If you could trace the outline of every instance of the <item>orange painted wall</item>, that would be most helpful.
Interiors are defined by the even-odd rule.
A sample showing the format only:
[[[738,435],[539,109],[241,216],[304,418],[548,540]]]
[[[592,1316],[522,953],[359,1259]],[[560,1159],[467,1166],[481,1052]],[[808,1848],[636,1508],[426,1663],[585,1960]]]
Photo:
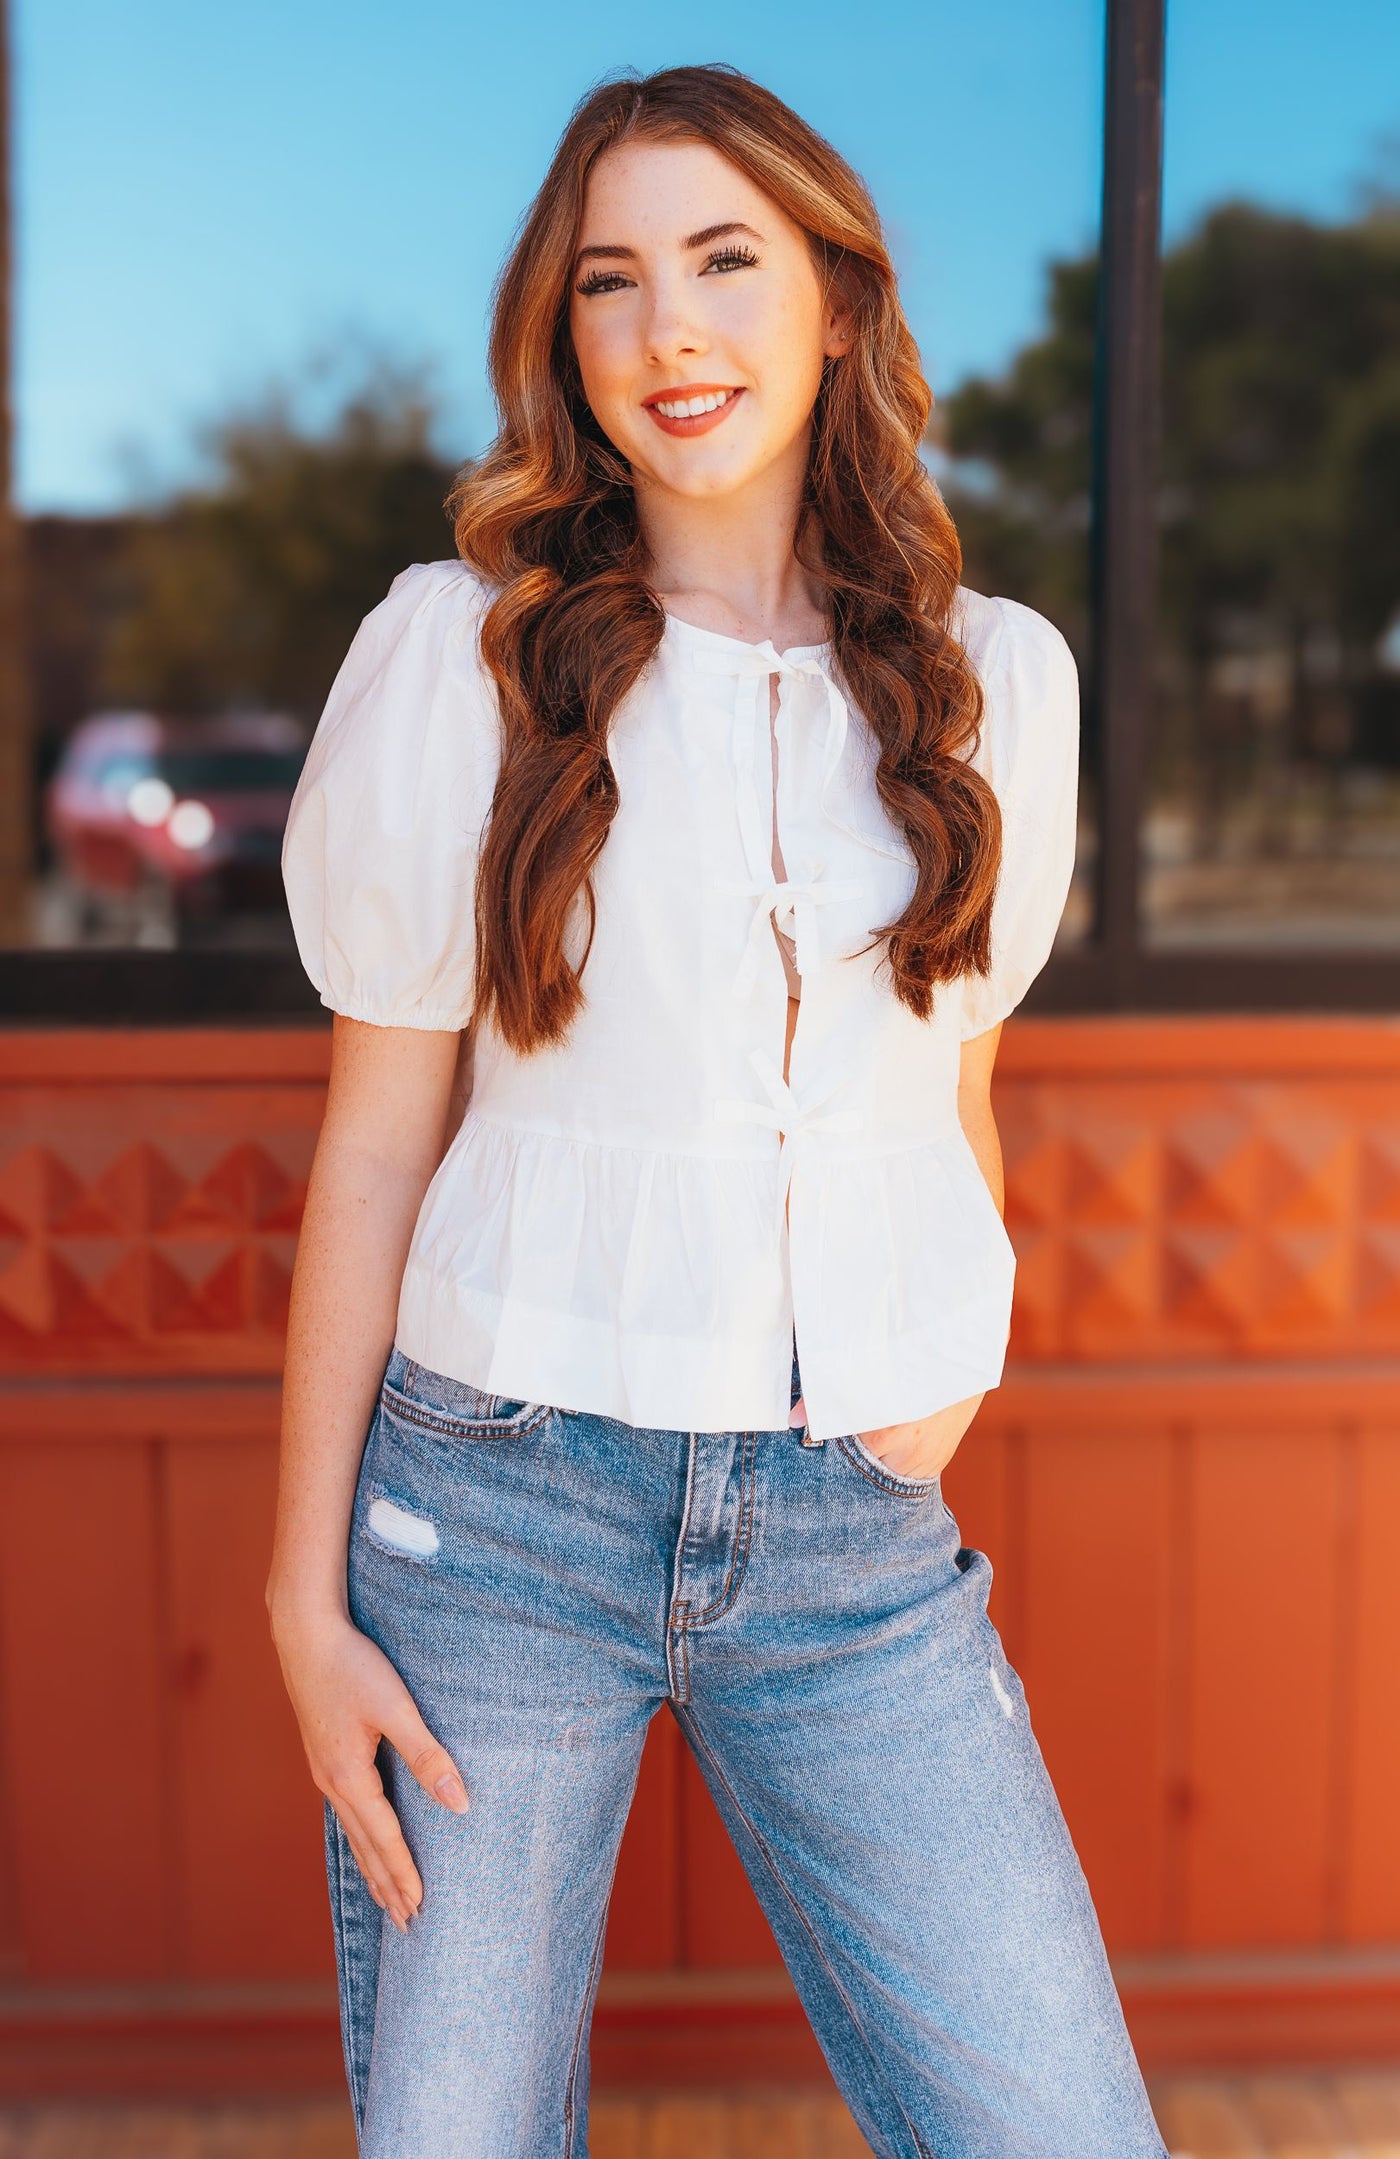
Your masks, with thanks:
[[[1148,2061],[1393,2051],[1400,2036],[1400,1240],[1400,1025],[1374,1019],[1015,1020],[1006,1031],[996,1085],[1019,1281],[1009,1367],[946,1477],[964,1536],[994,1558],[993,1604],[1093,1887],[1136,2037]],[[275,1481],[276,1373],[296,1226],[320,1110],[329,1038],[314,1030],[225,1030],[115,1034],[32,1030],[0,1040],[0,2090],[332,2085],[340,2074],[319,1815],[261,1610]],[[594,2042],[598,2076],[820,2067],[765,1925],[670,1718],[655,1722],[619,1873]]]

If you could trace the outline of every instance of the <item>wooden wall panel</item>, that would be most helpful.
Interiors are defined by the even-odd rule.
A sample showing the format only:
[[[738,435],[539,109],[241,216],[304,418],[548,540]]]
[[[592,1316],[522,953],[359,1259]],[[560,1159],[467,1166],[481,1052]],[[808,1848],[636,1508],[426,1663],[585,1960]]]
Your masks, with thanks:
[[[1350,1806],[1344,1833],[1341,1930],[1348,1941],[1371,1944],[1400,1941],[1400,1419],[1363,1423],[1356,1435],[1357,1468],[1354,1511],[1354,1631],[1339,1679]]]
[[[1189,1783],[1191,1818],[1183,1937],[1193,1946],[1254,1946],[1326,1939],[1332,1753],[1339,1739],[1333,1720],[1340,1528],[1337,1448],[1331,1433],[1204,1429],[1192,1435],[1189,1615],[1191,1684]]]
[[[267,1624],[264,1591],[272,1538],[276,1464],[275,1445],[265,1437],[203,1441],[184,1434],[164,1449],[172,1682],[178,1734],[177,1797],[181,1825],[178,1969],[192,1977],[262,1978],[269,1970],[269,1939],[276,1940],[275,1970],[282,1976],[312,1976],[326,1971],[329,1935],[323,1868],[322,1802],[311,1777]]]
[[[683,1960],[681,1781],[684,1749],[674,1719],[662,1709],[653,1717],[645,1743],[636,1794],[623,1837],[609,1912],[606,1958],[608,1969],[652,1973],[679,1966]]]
[[[5,1826],[15,1852],[24,1977],[32,1981],[142,1980],[171,1969],[181,1824],[173,1776],[168,1615],[163,1606],[157,1457],[146,1443],[111,1444],[96,1434],[90,1441],[51,1451],[14,1446],[0,1450],[0,1651],[11,1818]]]
[[[1135,2024],[1157,2050],[1341,2048],[1348,2029],[1400,2039],[1400,1384],[1400,1025],[1382,1021],[1020,1021],[1006,1031],[995,1086],[1019,1276],[1008,1365],[944,1479],[964,1539],[993,1559],[991,1614],[1028,1689],[1033,1719],[1087,1871]],[[328,1062],[324,1032],[257,1028],[92,1035],[41,1030],[0,1037],[0,1831],[10,1866],[0,1885],[0,2088],[36,2063],[201,2062],[301,2058],[339,2063],[318,1813],[260,1601],[271,1528],[281,1310]],[[600,2015],[617,2017],[609,2060],[679,2061],[746,2040],[773,2062],[801,2057],[800,2016],[770,1934],[681,1736],[664,1712],[653,1722],[614,1890]]]
[[[1161,1423],[1140,1417],[1129,1432],[1078,1425],[1038,1430],[1026,1460],[1024,1583],[1026,1640],[1021,1668],[1036,1732],[1094,1894],[1106,1937],[1121,1949],[1157,1947],[1162,1939],[1167,1824],[1168,1642],[1173,1575],[1170,1533],[1170,1435]]]

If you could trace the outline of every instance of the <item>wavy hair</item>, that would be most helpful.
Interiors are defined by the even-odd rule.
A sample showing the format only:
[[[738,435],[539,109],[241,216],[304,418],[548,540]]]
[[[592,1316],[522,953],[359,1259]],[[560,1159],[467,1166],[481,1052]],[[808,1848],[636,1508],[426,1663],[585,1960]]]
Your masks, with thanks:
[[[476,880],[476,1003],[520,1055],[563,1039],[584,997],[582,977],[597,918],[590,874],[620,800],[606,745],[610,717],[657,649],[667,618],[648,575],[628,464],[601,430],[584,397],[569,325],[569,289],[588,176],[599,155],[623,141],[701,141],[723,154],[804,231],[821,284],[850,310],[851,347],[826,361],[812,416],[812,447],[794,546],[824,594],[834,665],[877,742],[876,788],[916,863],[916,884],[903,914],[881,927],[893,990],[920,1019],[929,1017],[937,984],[989,968],[991,908],[1001,859],[1001,818],[994,790],[965,758],[981,727],[982,687],[949,623],[963,559],[953,521],[918,453],[932,404],[873,200],[860,177],[827,141],[774,94],[729,65],[716,63],[610,77],[578,101],[495,284],[488,362],[501,425],[488,451],[457,474],[446,501],[459,555],[498,589],[481,618],[481,654],[498,692],[503,725],[501,762]],[[580,903],[588,925],[581,955],[570,956],[569,926]]]

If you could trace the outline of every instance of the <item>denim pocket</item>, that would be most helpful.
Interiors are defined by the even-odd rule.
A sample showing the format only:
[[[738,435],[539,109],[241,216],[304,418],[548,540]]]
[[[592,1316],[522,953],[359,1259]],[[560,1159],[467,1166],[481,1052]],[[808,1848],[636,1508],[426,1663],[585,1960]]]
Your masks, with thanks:
[[[492,1393],[466,1381],[431,1372],[404,1359],[390,1365],[395,1378],[386,1377],[381,1388],[381,1404],[390,1417],[445,1436],[487,1440],[504,1439],[536,1431],[552,1414],[551,1405]]]
[[[839,1436],[837,1444],[841,1452],[866,1480],[899,1497],[917,1500],[941,1495],[941,1474],[930,1477],[909,1477],[894,1471],[866,1446],[857,1433],[851,1432]]]

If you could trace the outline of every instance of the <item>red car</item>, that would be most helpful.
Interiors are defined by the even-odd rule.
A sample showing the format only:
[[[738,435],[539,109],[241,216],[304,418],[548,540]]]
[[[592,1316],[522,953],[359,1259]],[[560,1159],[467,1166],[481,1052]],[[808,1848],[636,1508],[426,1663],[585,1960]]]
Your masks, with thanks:
[[[46,792],[46,828],[61,871],[78,897],[89,902],[135,898],[158,889],[182,918],[281,907],[280,848],[289,803],[307,749],[307,734],[294,720],[277,713],[252,713],[200,721],[172,720],[137,711],[98,714],[79,725],[70,737]]]

